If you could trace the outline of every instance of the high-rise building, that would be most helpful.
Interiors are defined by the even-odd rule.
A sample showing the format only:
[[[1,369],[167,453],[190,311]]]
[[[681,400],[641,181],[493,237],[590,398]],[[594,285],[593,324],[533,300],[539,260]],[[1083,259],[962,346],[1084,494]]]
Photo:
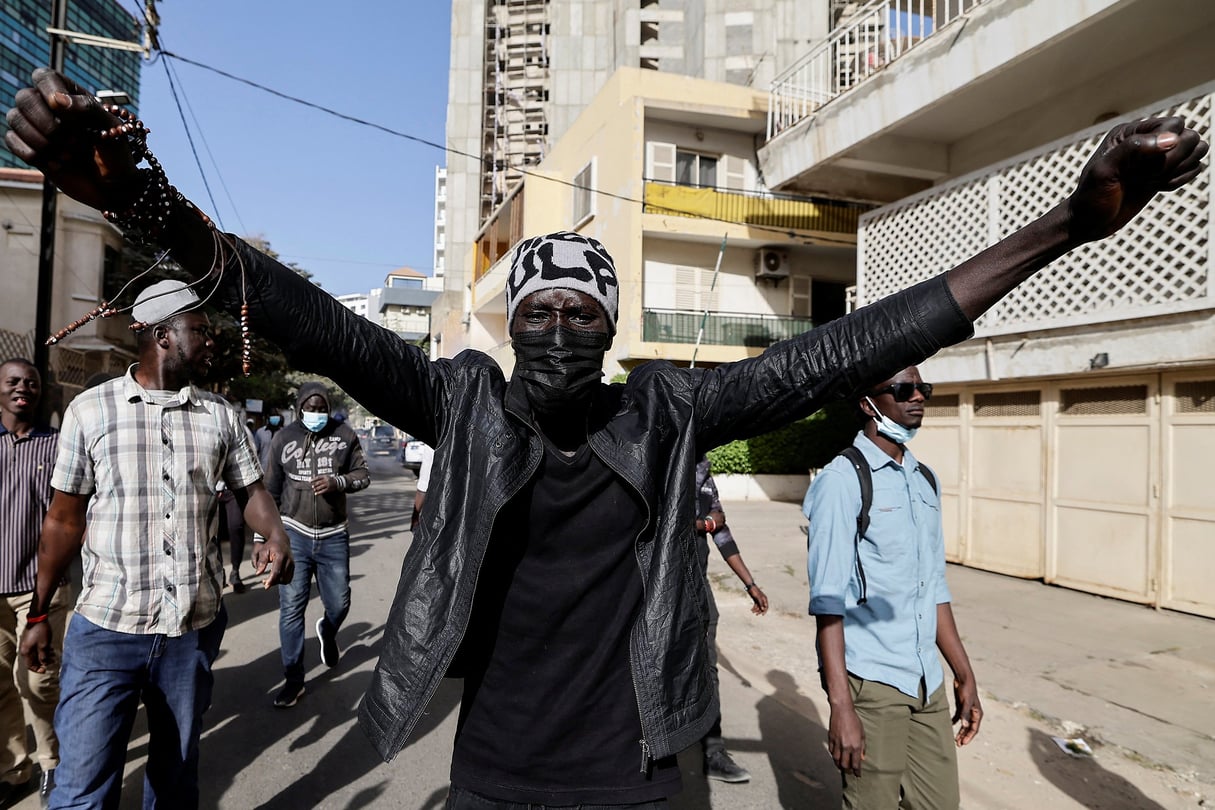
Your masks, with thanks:
[[[28,84],[33,70],[50,62],[50,48],[51,4],[45,0],[6,0],[0,7],[0,110],[13,107],[16,91]],[[69,43],[65,52],[65,74],[90,92],[110,90],[124,93],[132,100],[128,108],[138,113],[140,55],[136,52]],[[137,43],[141,32],[140,22],[116,0],[71,0],[68,6],[67,29],[71,31]],[[0,167],[25,167],[24,163],[18,159],[0,141]]]
[[[432,275],[424,285],[426,289],[439,292],[443,290],[446,262],[446,243],[447,219],[446,215],[447,201],[447,171],[445,167],[435,167],[435,197],[434,230],[433,265]]]
[[[619,68],[640,68],[765,89],[773,74],[813,42],[826,37],[833,8],[826,2],[798,0],[494,0],[453,0],[447,139],[449,149],[445,295],[436,308],[436,334],[459,331],[466,313],[465,293],[476,235],[517,185],[524,172],[536,167]]]

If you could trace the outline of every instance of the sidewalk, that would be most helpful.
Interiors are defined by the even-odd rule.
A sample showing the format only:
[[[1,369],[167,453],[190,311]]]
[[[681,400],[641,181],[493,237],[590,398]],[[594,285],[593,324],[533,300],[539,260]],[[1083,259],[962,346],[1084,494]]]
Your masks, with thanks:
[[[979,739],[960,754],[965,807],[1017,807],[1004,783],[1049,782],[1087,807],[1197,807],[1205,796],[1215,797],[1215,621],[1169,612],[951,565],[948,574],[958,625],[978,678],[986,715]],[[752,618],[740,584],[717,555],[711,555],[710,572],[723,618],[717,635],[726,668],[757,689],[776,696],[823,727],[830,716],[817,677],[813,621],[807,614],[808,591],[800,504],[749,501],[723,504],[747,565],[771,601],[768,617]],[[1050,736],[1083,737],[1097,753],[1093,760],[1075,760],[1057,749]],[[1107,792],[1104,802],[1091,793],[1097,783]]]

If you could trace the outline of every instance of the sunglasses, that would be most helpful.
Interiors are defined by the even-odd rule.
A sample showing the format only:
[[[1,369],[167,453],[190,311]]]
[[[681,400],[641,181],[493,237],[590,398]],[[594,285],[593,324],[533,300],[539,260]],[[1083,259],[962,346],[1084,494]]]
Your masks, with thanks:
[[[930,383],[919,382],[921,383],[900,382],[872,391],[872,396],[878,396],[888,393],[892,394],[895,402],[905,402],[910,399],[914,391],[919,391],[925,400],[931,399],[934,386]]]

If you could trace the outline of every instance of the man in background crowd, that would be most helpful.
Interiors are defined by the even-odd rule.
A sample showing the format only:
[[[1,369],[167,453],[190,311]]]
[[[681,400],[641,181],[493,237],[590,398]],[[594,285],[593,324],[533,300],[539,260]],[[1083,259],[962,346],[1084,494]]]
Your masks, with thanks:
[[[40,771],[39,793],[44,802],[49,799],[59,758],[53,722],[59,695],[59,664],[48,665],[45,672],[35,672],[20,664],[17,647],[20,619],[29,613],[37,572],[37,550],[41,529],[51,498],[51,476],[55,461],[58,432],[35,419],[42,392],[40,373],[30,361],[16,357],[0,364],[0,594],[0,740],[0,807],[19,794],[34,775],[33,756],[35,752]],[[47,619],[52,628],[56,655],[60,654],[71,601],[70,587],[64,580],[58,584],[51,599]],[[27,745],[27,720],[33,732],[34,752]]]

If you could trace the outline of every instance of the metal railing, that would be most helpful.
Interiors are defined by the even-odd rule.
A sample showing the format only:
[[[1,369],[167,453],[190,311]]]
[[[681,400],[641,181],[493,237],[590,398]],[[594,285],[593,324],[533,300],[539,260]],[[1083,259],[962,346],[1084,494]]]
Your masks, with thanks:
[[[750,192],[683,186],[647,180],[644,193],[645,213],[680,216],[790,230],[819,231],[855,235],[860,215],[872,209],[870,205],[783,194]]]
[[[832,31],[824,41],[774,79],[769,94],[768,139],[808,117],[824,105],[877,72],[922,41],[936,34],[952,22],[988,0],[874,0],[861,8],[844,24]]]
[[[702,345],[744,346],[765,348],[776,342],[800,334],[813,328],[812,322],[807,318],[751,314],[708,313]],[[646,342],[695,344],[704,313],[682,310],[645,309],[643,313],[643,338]]]

